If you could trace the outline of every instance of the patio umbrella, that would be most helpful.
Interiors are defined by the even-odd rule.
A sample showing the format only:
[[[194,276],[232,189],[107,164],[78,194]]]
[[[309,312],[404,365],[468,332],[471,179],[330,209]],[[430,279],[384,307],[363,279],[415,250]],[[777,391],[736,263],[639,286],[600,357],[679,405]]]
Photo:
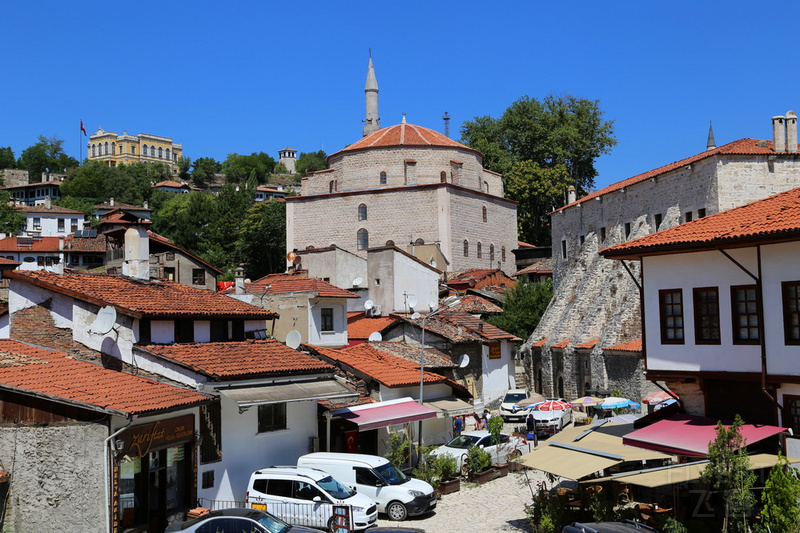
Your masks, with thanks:
[[[594,406],[599,404],[603,402],[604,399],[590,396],[583,396],[585,397],[578,398],[570,401],[570,404],[574,406]]]
[[[638,403],[626,398],[616,397],[609,397],[604,399],[602,403],[598,406],[604,409],[613,409],[626,408],[637,409],[642,406]]]
[[[664,391],[659,391],[649,395],[642,400],[642,403],[650,405],[655,405],[667,400],[676,398],[673,395]]]
[[[553,411],[570,409],[572,404],[556,400],[549,400],[537,404],[534,408],[540,411]]]

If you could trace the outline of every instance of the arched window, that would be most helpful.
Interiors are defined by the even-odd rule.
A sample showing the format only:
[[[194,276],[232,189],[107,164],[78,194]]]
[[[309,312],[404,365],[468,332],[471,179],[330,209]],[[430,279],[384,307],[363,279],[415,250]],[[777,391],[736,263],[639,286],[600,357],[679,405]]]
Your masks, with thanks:
[[[365,228],[360,228],[357,233],[357,249],[361,250],[369,248],[369,241],[368,232]]]
[[[482,210],[482,214],[483,222],[487,222],[487,210],[486,206],[483,206]]]
[[[417,245],[424,245],[425,243],[424,239],[420,238],[419,238],[415,240],[414,244]]]
[[[111,147],[111,154],[114,155],[116,154],[116,144],[112,142]]]
[[[93,143],[91,147],[92,153],[92,157],[96,157],[96,145],[94,144]]]
[[[380,174],[380,185],[386,185],[387,183],[387,173],[384,171],[383,170]]]
[[[490,244],[489,255],[490,253],[490,264],[494,263],[494,256],[495,258],[494,251],[494,245],[492,244]]]
[[[505,246],[502,246],[501,249],[501,260],[502,262],[506,262],[506,250]]]
[[[329,192],[332,193],[336,191],[336,184],[335,180],[331,180],[329,183]]]
[[[482,246],[480,242],[477,243],[477,248],[476,257],[480,259],[481,257],[482,259]]]
[[[150,149],[150,156],[154,158],[155,158],[156,154],[155,146],[151,146]]]
[[[395,242],[392,240],[387,240],[386,242],[386,246],[395,246]]]
[[[142,148],[142,155],[146,157],[148,153],[148,148],[146,144],[144,144]]]
[[[447,182],[447,175],[446,171],[441,171],[440,176],[440,182],[445,183]]]
[[[485,181],[483,182],[484,186],[484,192],[489,193],[489,186],[488,181]]]
[[[164,148],[160,147],[158,149],[158,158],[163,158],[163,149]]]
[[[107,142],[105,142],[104,147],[104,155],[108,155],[109,153],[109,143]]]
[[[171,158],[170,153],[170,149],[166,149],[166,159],[170,160]]]
[[[131,145],[130,148],[130,152],[131,154],[135,154],[136,152],[136,147],[135,145]]]
[[[367,218],[367,206],[363,203],[358,206],[358,220],[366,220]]]
[[[464,257],[468,257],[469,255],[469,245],[468,240],[465,239],[463,242],[463,255]]]

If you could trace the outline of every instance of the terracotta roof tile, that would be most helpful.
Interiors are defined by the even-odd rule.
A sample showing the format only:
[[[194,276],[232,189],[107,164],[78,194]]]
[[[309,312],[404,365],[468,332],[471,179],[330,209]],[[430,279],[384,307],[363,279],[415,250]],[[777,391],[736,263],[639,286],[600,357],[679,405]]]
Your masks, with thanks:
[[[250,283],[245,284],[245,292],[249,294],[284,294],[300,292],[309,292],[318,293],[318,298],[359,298],[357,294],[338,287],[324,280],[297,274],[270,274]]]
[[[401,320],[394,316],[379,317],[371,318],[366,318],[364,312],[354,313],[352,318],[348,312],[348,340],[364,340],[368,339],[369,335],[374,332],[382,332]]]
[[[647,236],[600,250],[604,256],[612,258],[621,257],[635,257],[662,252],[679,252],[687,249],[714,248],[735,243],[769,240],[796,240],[800,238],[800,187],[776,195],[660,231]]]
[[[28,237],[18,237],[7,237],[0,240],[0,252],[44,252],[51,253],[59,251],[59,237],[38,237],[34,238]]]
[[[194,343],[162,345],[150,344],[140,348],[186,367],[194,371],[214,378],[225,379],[245,376],[332,372],[333,368],[310,355],[293,349],[273,339],[224,342]]]
[[[512,277],[517,278],[522,275],[539,274],[552,274],[552,258],[539,258],[531,264],[516,272]]]
[[[564,341],[556,344],[554,344],[550,345],[551,349],[563,349],[567,347],[571,340],[572,339],[568,339]]]
[[[136,317],[161,318],[188,317],[217,317],[251,319],[255,320],[274,318],[275,313],[211,291],[198,289],[174,282],[163,280],[152,280],[148,281],[122,276],[70,273],[61,275],[42,271],[25,271],[16,270],[7,272],[5,276],[19,282],[31,284],[101,306],[110,305],[123,314]]]
[[[198,392],[105,368],[93,363],[74,359],[63,352],[36,347],[16,341],[5,339],[0,341],[0,387],[51,397],[69,402],[121,413],[136,414],[198,404],[207,402],[211,398]]]
[[[496,269],[466,269],[468,270],[459,271],[448,277],[448,281],[468,281],[473,280],[477,281],[490,276],[498,272]]]
[[[20,204],[16,204],[17,209],[30,213],[53,214],[62,214],[79,215],[81,219],[85,217],[85,213],[78,211],[55,205],[51,205],[49,209],[43,204],[31,206]]]
[[[457,142],[438,132],[427,128],[406,123],[402,123],[389,127],[383,128],[363,138],[330,156],[330,158],[343,153],[375,148],[423,146],[425,147],[434,146],[450,148],[456,148],[481,155],[478,151]]]
[[[599,340],[600,340],[599,337],[580,344],[574,346],[574,349],[578,350],[585,349],[593,349]]]
[[[115,209],[125,210],[146,211],[152,211],[152,209],[141,206],[114,201],[116,202],[113,205],[108,202],[104,203],[96,204],[92,207],[96,210]]]
[[[421,351],[418,346],[411,346],[403,342],[389,341],[370,341],[369,345],[376,349],[407,360],[413,362],[418,365]],[[457,366],[450,358],[447,354],[437,349],[429,347],[425,349],[425,364],[426,368],[453,368]]]
[[[445,311],[426,320],[425,325],[426,329],[443,337],[454,343],[467,342],[478,342],[502,340],[508,340],[514,342],[523,340],[467,313]],[[422,318],[416,319],[405,317],[404,320],[422,327]]]
[[[543,347],[548,339],[547,337],[544,338],[532,344],[532,347]]]
[[[613,346],[602,348],[605,350],[609,350],[627,352],[642,352],[642,339],[631,341]]]
[[[796,157],[796,153],[786,152],[774,152],[772,141],[766,141],[748,138],[744,138],[672,163],[632,177],[610,185],[602,189],[593,192],[571,203],[553,211],[557,212],[584,202],[622,189],[626,187],[669,172],[701,160],[718,155],[768,155]]]
[[[474,314],[493,314],[502,313],[503,309],[486,299],[476,295],[469,294],[461,298],[459,304],[451,308],[452,311]]]
[[[107,251],[108,245],[106,237],[102,235],[99,235],[95,237],[75,237],[74,234],[70,234],[64,237],[64,251],[77,252],[91,252],[104,253]]]

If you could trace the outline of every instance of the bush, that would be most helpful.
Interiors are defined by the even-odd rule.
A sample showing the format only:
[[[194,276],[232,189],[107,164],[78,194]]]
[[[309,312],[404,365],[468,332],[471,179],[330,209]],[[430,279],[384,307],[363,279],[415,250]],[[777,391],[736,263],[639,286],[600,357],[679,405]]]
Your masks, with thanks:
[[[446,454],[435,456],[431,455],[429,450],[424,455],[423,462],[413,470],[413,476],[427,482],[433,486],[438,485],[440,481],[445,481],[453,479],[457,476],[457,462],[454,456]]]
[[[409,442],[402,433],[392,433],[390,436],[387,451],[384,457],[395,466],[402,469],[403,465],[407,465],[409,461]]]
[[[467,466],[469,471],[474,474],[481,472],[489,468],[491,464],[491,456],[489,452],[478,446],[472,445],[467,449]]]
[[[448,454],[443,454],[433,458],[434,467],[438,472],[439,477],[437,481],[448,481],[456,478],[458,474],[458,471],[456,458]]]

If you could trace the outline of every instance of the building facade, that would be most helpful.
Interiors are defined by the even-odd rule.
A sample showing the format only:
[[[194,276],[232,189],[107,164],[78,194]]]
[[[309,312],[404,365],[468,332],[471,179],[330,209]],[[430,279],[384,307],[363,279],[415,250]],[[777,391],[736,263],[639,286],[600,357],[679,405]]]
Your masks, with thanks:
[[[169,165],[174,175],[179,173],[178,161],[182,156],[182,145],[173,142],[171,138],[147,134],[129,135],[125,130],[122,135],[98,128],[97,132],[89,136],[87,144],[87,158],[91,161],[106,161],[110,167],[120,164],[129,164],[141,162],[148,163],[163,163]]]

